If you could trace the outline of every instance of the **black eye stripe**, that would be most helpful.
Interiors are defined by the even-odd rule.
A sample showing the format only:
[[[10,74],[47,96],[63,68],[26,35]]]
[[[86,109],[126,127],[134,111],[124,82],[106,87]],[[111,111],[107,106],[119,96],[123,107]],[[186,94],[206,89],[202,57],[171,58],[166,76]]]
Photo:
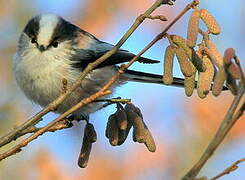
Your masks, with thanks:
[[[39,16],[35,16],[37,17],[32,18],[28,23],[25,28],[24,31],[30,38],[36,38],[38,34],[39,30],[39,24],[40,18]]]

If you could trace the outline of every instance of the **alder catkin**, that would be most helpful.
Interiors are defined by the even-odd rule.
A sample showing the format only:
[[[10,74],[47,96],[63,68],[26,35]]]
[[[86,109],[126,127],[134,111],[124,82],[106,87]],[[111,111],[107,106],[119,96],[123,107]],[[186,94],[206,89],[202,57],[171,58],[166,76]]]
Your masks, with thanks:
[[[235,56],[235,50],[232,48],[227,48],[224,53],[224,55],[223,59],[224,63],[228,65],[229,64],[233,61],[232,60]]]
[[[185,77],[184,84],[184,85],[186,96],[190,97],[193,93],[195,86],[195,75],[196,73],[190,77]]]
[[[129,121],[131,121],[134,128],[136,141],[140,143],[144,142],[145,135],[145,131],[143,119],[135,112],[129,111],[127,111],[127,117]]]
[[[181,71],[185,77],[189,77],[193,75],[195,73],[195,69],[193,67],[192,63],[188,60],[188,56],[187,55],[183,49],[179,47],[179,48],[176,49],[176,54],[181,70]]]
[[[205,49],[205,50],[209,56],[213,63],[219,67],[223,67],[224,65],[224,63],[223,58],[221,54],[218,50],[215,44],[215,43],[210,40],[205,40],[206,46],[207,44],[207,49]]]
[[[173,80],[173,62],[175,54],[176,48],[175,46],[171,45],[167,46],[167,47],[165,51],[164,62],[164,70],[163,79],[162,79],[164,84],[168,85],[172,84]]]
[[[234,79],[240,79],[241,77],[241,73],[237,65],[233,63],[229,64],[231,65],[228,65],[227,71],[229,72]]]
[[[182,48],[185,52],[192,63],[199,72],[203,72],[207,69],[206,68],[203,63],[202,60],[197,54],[194,49],[190,48],[187,44],[186,40],[183,38],[179,36],[175,35],[171,35],[170,38],[172,39],[173,43],[175,43],[177,46]]]
[[[156,151],[156,147],[154,139],[151,133],[146,125],[145,126],[145,141],[144,143],[147,148],[150,152],[154,152]]]
[[[80,153],[78,159],[78,166],[82,168],[85,168],[87,165],[89,158],[90,153],[92,148],[92,143],[86,135],[84,132],[84,134],[83,141]]]
[[[214,82],[212,89],[212,93],[214,96],[218,96],[221,92],[223,88],[223,85],[226,79],[226,75],[225,70],[224,68],[219,68],[219,70],[215,73]]]
[[[195,47],[197,39],[199,28],[199,24],[200,14],[199,10],[194,10],[192,13],[188,23],[187,40],[187,45],[192,48]]]
[[[117,120],[115,114],[111,114],[113,115],[109,115],[111,116],[109,117],[106,129],[107,135],[109,139],[110,144],[113,146],[119,145],[118,144],[118,137],[119,129],[117,125],[117,121],[116,123]]]
[[[227,88],[231,91],[232,94],[236,96],[238,93],[238,86],[235,79],[228,73],[227,75],[226,84]]]
[[[122,109],[118,109],[115,114],[117,119],[117,122],[119,129],[124,130],[127,128],[127,116],[125,112],[126,111]]]
[[[201,98],[205,98],[206,96],[209,92],[211,85],[211,84],[213,80],[215,70],[213,65],[211,61],[207,55],[204,55],[202,59],[206,67],[206,71],[204,72],[199,72],[198,76],[197,89],[198,96]]]
[[[200,12],[200,16],[203,21],[206,25],[210,33],[217,35],[220,34],[221,30],[221,29],[218,23],[214,17],[205,9],[201,9]]]
[[[97,135],[95,130],[93,124],[89,123],[87,123],[85,127],[85,134],[89,140],[89,141],[93,143],[96,142],[97,138]]]

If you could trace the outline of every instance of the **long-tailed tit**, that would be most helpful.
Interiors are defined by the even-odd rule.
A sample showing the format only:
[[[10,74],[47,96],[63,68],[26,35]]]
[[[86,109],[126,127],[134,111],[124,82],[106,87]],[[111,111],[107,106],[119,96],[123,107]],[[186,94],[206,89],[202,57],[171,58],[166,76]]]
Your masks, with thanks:
[[[53,14],[41,14],[31,19],[24,29],[19,39],[17,51],[14,57],[13,68],[16,80],[18,84],[28,98],[42,106],[45,106],[55,100],[60,95],[63,84],[61,80],[66,79],[68,83],[68,87],[72,85],[86,66],[100,57],[108,51],[113,48],[113,45],[99,40],[89,33],[72,24],[60,17]],[[131,60],[135,55],[123,49],[119,49],[119,51],[113,55],[88,74],[83,81],[81,86],[76,90],[58,107],[57,112],[61,114],[76,104],[82,99],[95,93],[110,80],[113,75],[117,72],[118,68],[117,64]],[[128,81],[135,81],[155,83],[162,83],[162,76],[129,70],[121,76],[119,81],[113,85],[115,87]],[[75,115],[87,115],[92,112],[94,112],[99,108],[98,103],[92,103],[76,111]],[[138,61],[144,63],[158,63],[158,61],[140,57]],[[183,79],[175,78],[173,85],[183,86]]]

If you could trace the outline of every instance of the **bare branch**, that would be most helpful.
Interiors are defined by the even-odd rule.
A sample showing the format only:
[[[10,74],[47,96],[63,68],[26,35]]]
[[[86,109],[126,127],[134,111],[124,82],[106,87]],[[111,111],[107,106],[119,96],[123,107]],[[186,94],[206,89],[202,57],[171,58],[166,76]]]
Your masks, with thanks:
[[[238,164],[245,161],[245,158],[244,158],[242,159],[241,159],[237,161],[227,168],[222,172],[216,176],[210,179],[211,180],[215,180],[227,174],[231,173],[231,172],[236,170],[238,168]]]
[[[245,103],[245,101],[235,115],[234,114],[241,100],[244,95],[245,91],[245,85],[241,82],[240,82],[238,95],[236,96],[235,97],[225,117],[215,135],[209,144],[207,148],[199,160],[191,169],[182,179],[185,180],[190,180],[194,179],[204,165],[207,161],[213,154],[230,130],[234,125],[237,121],[239,117],[243,114]]]

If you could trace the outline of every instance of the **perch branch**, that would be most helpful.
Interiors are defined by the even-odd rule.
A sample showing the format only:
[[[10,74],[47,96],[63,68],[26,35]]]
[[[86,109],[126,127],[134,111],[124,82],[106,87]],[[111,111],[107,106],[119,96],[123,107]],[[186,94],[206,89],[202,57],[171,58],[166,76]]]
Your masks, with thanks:
[[[191,169],[182,179],[185,180],[191,180],[195,178],[201,169],[207,161],[213,154],[223,140],[227,134],[237,121],[239,118],[243,113],[245,105],[245,103],[242,104],[242,105],[235,115],[234,114],[244,94],[245,90],[245,85],[241,82],[240,82],[238,95],[236,96],[235,97],[225,117],[216,133],[216,134],[213,138],[205,151],[199,160]]]

